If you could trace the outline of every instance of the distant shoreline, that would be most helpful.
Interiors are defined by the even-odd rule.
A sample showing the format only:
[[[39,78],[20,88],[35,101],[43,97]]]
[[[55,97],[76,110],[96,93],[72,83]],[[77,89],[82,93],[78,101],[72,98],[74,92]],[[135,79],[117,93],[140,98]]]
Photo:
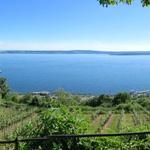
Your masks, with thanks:
[[[57,51],[51,50],[0,50],[0,54],[100,54],[115,55],[150,55],[150,51],[117,51],[119,52],[113,51],[105,51],[89,50],[55,50]]]

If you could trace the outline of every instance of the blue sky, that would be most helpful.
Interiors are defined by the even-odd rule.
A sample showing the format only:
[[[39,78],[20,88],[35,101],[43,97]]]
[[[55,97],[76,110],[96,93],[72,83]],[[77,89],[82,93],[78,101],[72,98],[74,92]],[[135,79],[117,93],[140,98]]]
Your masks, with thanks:
[[[30,0],[0,0],[0,50],[10,49],[14,50],[15,49],[24,50],[28,49],[33,50],[71,50],[76,49],[81,50],[85,49],[98,50],[120,51],[123,50],[150,50],[150,8],[143,8],[139,1],[134,2],[132,6],[122,5],[112,7],[104,8],[98,4],[97,0]]]

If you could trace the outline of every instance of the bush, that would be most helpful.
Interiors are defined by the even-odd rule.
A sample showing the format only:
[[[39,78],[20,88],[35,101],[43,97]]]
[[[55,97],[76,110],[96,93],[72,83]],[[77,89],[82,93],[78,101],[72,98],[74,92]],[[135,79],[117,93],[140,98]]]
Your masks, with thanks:
[[[30,94],[26,94],[21,98],[21,102],[24,103],[30,103],[32,100],[32,95]]]
[[[99,106],[103,104],[106,105],[109,105],[110,107],[111,103],[112,100],[110,96],[102,94],[103,95],[101,95],[97,97],[95,97],[87,101],[85,104],[90,106],[95,107]],[[104,103],[105,103],[106,104],[104,104]]]
[[[125,103],[123,103],[116,106],[116,110],[120,110],[124,109],[126,113],[127,112],[132,112],[134,110],[139,111],[143,109],[141,107],[138,103],[134,102],[129,102],[127,103],[123,104]]]
[[[27,125],[27,126],[19,131],[17,131],[17,135],[23,138],[32,137],[42,137],[54,134],[75,134],[84,133],[87,129],[87,125],[88,125],[86,121],[82,119],[81,115],[80,115],[79,111],[77,112],[72,109],[71,108],[71,112],[68,108],[64,107],[60,107],[62,108],[54,109],[50,109],[45,111],[41,113],[39,118],[35,124],[35,122]],[[26,144],[23,146],[25,150],[26,150],[32,149],[37,150],[40,146],[42,150],[53,149],[57,148],[62,149],[74,149],[74,148],[78,149],[78,140],[65,139],[59,140],[54,139],[52,140],[36,142],[30,142]]]
[[[9,89],[6,79],[2,77],[0,77],[0,94],[3,100],[4,97],[5,99],[9,91]]]
[[[150,111],[150,98],[146,98],[144,99],[140,99],[138,102],[138,103],[148,110]]]
[[[126,101],[130,99],[130,95],[128,93],[124,92],[125,93],[117,93],[119,94],[115,95],[113,101],[112,99],[112,104],[115,105],[117,105],[121,103],[126,103]]]
[[[39,100],[37,96],[34,96],[32,99],[31,103],[29,104],[35,106],[39,106]]]

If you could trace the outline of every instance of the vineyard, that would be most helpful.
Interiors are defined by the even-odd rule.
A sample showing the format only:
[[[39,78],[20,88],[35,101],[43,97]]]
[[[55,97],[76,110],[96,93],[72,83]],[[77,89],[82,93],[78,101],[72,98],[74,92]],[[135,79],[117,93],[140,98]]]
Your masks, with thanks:
[[[90,124],[89,130],[86,132],[90,133],[92,132],[95,133],[120,133],[125,132],[142,131],[149,131],[150,129],[150,118],[149,114],[148,114],[143,111],[134,111],[129,113],[125,113],[125,111],[123,110],[118,113],[110,112],[103,114],[102,114],[95,112],[95,116],[93,118],[93,113],[92,115],[85,113],[86,118],[89,120]]]
[[[18,128],[25,125],[26,124],[33,119],[34,119],[35,115],[38,111],[38,108],[36,107],[30,107],[26,105],[22,104],[18,104],[10,102],[6,102],[2,103],[1,101],[0,108],[0,139],[5,139],[6,136],[12,133]]]
[[[123,108],[120,112],[110,111],[103,113],[97,108],[97,109],[92,111],[88,111],[89,107],[86,109],[88,110],[80,111],[80,117],[81,121],[83,119],[87,121],[88,123],[86,130],[84,133],[85,134],[111,133],[109,134],[118,133],[139,132],[149,131],[150,127],[149,112],[144,110],[138,111],[134,110],[131,112],[126,113],[124,109]],[[0,138],[3,139],[14,139],[16,138],[18,134],[20,138],[35,137],[32,135],[35,128],[41,125],[38,122],[40,118],[39,117],[39,108],[35,107],[31,107],[24,105],[20,105],[20,107],[14,105],[9,108],[5,106],[0,106],[1,108],[1,118],[3,118],[0,123],[1,125],[1,130]],[[45,118],[45,117],[49,117],[47,116],[44,117],[46,126],[49,126],[49,130],[53,130],[52,127],[55,128],[59,128],[59,127],[55,126],[55,121],[58,123],[58,120],[54,120],[51,118],[53,120],[53,124],[49,124],[48,121],[49,118]],[[11,149],[10,146],[0,146],[1,149]],[[60,113],[53,113],[55,114],[54,118],[59,118]],[[118,138],[109,138],[109,140],[120,140],[120,138],[116,137]],[[78,132],[79,128],[78,128],[74,130],[76,134],[76,130],[78,134],[83,131]],[[41,113],[46,111],[47,109],[40,109]],[[61,128],[65,128],[65,126],[69,126],[66,123],[64,127],[60,124]],[[75,116],[74,112],[73,112],[69,115],[74,116]],[[65,116],[68,120],[71,119],[69,116]],[[76,109],[80,109],[80,107],[76,107]],[[69,132],[67,127],[65,130]],[[32,149],[35,146],[31,145]],[[65,114],[66,109],[63,113],[65,115]],[[53,111],[53,109],[49,109],[49,110]],[[53,114],[49,115],[53,117]],[[101,142],[98,139],[97,142]],[[78,116],[78,114],[75,115]],[[65,122],[67,121],[66,119]]]
[[[117,134],[141,132],[150,131],[150,97],[148,96],[136,97],[127,93],[119,93],[115,95],[105,95],[103,94],[99,96],[75,95],[68,93],[64,91],[60,90],[49,96],[28,94],[6,93],[0,97],[0,140],[11,141],[15,143],[14,139],[30,139],[36,137],[44,138],[46,140],[48,136],[53,135],[77,135],[84,134],[82,135],[91,134]],[[48,141],[43,141],[41,138],[41,141],[27,140],[28,142],[17,144],[19,149],[19,145],[21,150],[42,150],[53,149],[57,150],[62,149],[105,149],[110,149],[114,150],[116,149],[127,150],[125,149],[134,150],[145,150],[150,149],[150,139],[149,135],[133,135],[135,136],[123,137],[110,137],[102,138],[68,139],[61,139],[59,140],[55,139]],[[7,145],[0,145],[0,149],[5,150],[10,150],[14,149],[14,145],[9,144]],[[4,86],[5,89],[7,86]]]
[[[123,109],[119,112],[117,112],[109,111],[105,113],[101,113],[101,112],[97,110],[90,112],[92,111],[86,110],[82,111],[82,116],[88,121],[89,125],[87,129],[86,133],[118,133],[136,131],[146,131],[150,130],[150,120],[149,111],[145,111],[144,109],[140,111],[133,110],[132,112],[128,113],[126,113]],[[38,111],[39,110],[37,107],[33,107],[21,104],[19,105],[14,103],[8,104],[1,103],[0,108],[0,119],[1,117],[0,123],[1,139],[5,137],[7,135],[7,131],[12,132],[14,132],[16,129],[21,128],[27,124],[29,122],[33,120],[37,117]],[[7,129],[11,128],[11,130]]]

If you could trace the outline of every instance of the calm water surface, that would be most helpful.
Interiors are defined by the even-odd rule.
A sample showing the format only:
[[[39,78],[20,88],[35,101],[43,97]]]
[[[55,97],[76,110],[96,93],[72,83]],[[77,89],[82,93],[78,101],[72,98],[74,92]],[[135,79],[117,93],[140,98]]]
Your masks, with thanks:
[[[62,88],[68,91],[76,93],[89,93],[93,94],[106,93],[115,93],[120,91],[141,90],[146,90],[150,89],[150,55],[136,55],[126,56],[108,55],[86,54],[0,54],[0,70],[2,70],[2,73],[0,73],[0,76],[3,76],[7,78],[12,90],[20,92],[39,91],[47,90],[52,91],[57,89]]]

